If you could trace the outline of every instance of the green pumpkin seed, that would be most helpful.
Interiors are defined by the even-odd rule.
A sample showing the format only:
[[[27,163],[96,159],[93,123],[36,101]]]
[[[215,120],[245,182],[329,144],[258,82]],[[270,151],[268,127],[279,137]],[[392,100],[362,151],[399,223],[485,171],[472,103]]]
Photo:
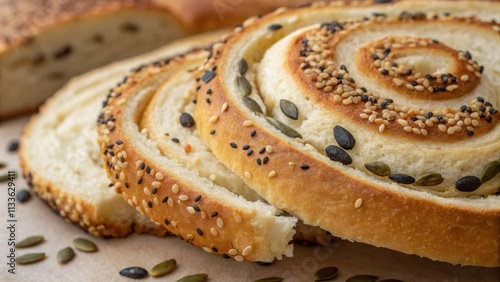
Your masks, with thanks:
[[[244,98],[243,96],[243,101],[246,106],[252,111],[255,113],[262,114],[263,114],[263,112],[260,106],[256,101],[251,98],[247,96],[245,96]]]
[[[484,183],[490,180],[495,177],[499,172],[500,174],[500,161],[493,161],[491,162],[490,162],[483,167],[480,178],[481,182]]]
[[[41,261],[42,260],[45,258],[45,253],[30,253],[21,256],[16,259],[16,262],[19,264],[29,264]]]
[[[378,278],[377,276],[369,275],[356,275],[347,279],[346,282],[373,282]]]
[[[9,178],[8,174],[3,174],[1,175],[0,176],[0,182],[3,182],[8,180]]]
[[[288,126],[284,124],[278,120],[271,117],[266,117],[267,120],[275,127],[283,133],[289,137],[294,139],[297,138],[302,138],[302,136],[296,131]]]
[[[96,252],[97,250],[97,246],[92,242],[86,239],[82,238],[78,238],[73,240],[73,244],[76,249],[85,252]]]
[[[292,102],[288,100],[284,99],[281,99],[280,102],[280,108],[284,115],[291,119],[296,120],[298,119],[298,109],[296,105]]]
[[[238,89],[241,95],[246,96],[250,95],[252,91],[252,87],[248,80],[243,76],[238,76],[236,80]]]
[[[64,264],[68,262],[74,258],[75,254],[72,248],[71,247],[67,247],[65,248],[60,250],[57,254],[57,261],[62,264]]]
[[[172,272],[176,267],[176,261],[175,259],[172,259],[165,261],[158,264],[153,267],[150,271],[150,275],[154,277],[160,277]]]
[[[265,278],[254,280],[254,282],[279,282],[283,281],[283,278],[279,277],[269,277]]]
[[[313,275],[314,281],[323,281],[330,280],[334,278],[338,275],[338,268],[334,267],[326,267],[319,270]]]
[[[195,274],[187,276],[186,276],[176,281],[177,282],[204,282],[208,280],[208,275],[206,274]]]
[[[437,173],[425,173],[417,178],[416,180],[416,184],[420,186],[433,186],[441,184],[444,180],[441,174]]]
[[[246,72],[248,68],[248,65],[245,59],[242,58],[239,62],[238,65],[238,71],[240,75],[244,75]]]
[[[387,176],[391,174],[391,168],[385,163],[380,161],[377,161],[373,162],[367,163],[364,165],[366,169],[375,174],[379,176]]]
[[[17,248],[25,248],[37,245],[44,241],[44,237],[40,235],[36,235],[38,236],[32,236],[25,239],[19,242],[14,246]]]

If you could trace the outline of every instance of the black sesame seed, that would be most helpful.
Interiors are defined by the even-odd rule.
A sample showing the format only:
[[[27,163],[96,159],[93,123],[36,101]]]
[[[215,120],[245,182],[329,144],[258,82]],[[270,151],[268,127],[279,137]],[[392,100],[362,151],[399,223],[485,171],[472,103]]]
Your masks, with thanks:
[[[146,165],[145,164],[143,161],[140,165],[141,170],[144,170]]]
[[[164,223],[165,225],[169,225],[170,223],[168,219],[164,219]]]
[[[407,69],[405,73],[407,75],[411,75],[412,73],[412,69]]]
[[[386,101],[388,103],[393,103],[394,102],[393,99],[389,98],[387,98]]]
[[[493,107],[491,106],[493,105],[489,102],[485,102],[485,104],[484,102],[485,106]]]
[[[148,201],[147,204],[149,208],[152,208],[153,206],[152,202],[150,201]]]
[[[207,71],[202,75],[201,79],[203,82],[208,83],[216,76],[216,72],[212,71]]]
[[[250,134],[251,137],[254,137],[256,134],[256,130],[252,130]]]
[[[200,212],[200,208],[196,205],[193,205],[193,208],[196,212]]]
[[[269,159],[267,156],[263,158],[263,164],[264,164],[268,163]]]
[[[196,233],[197,231],[198,235],[203,236],[203,231],[201,229],[197,228],[196,229]]]
[[[27,190],[23,189],[16,195],[16,199],[20,202],[23,203],[27,201],[31,198],[31,193]]]
[[[390,74],[389,73],[389,71],[387,69],[383,69],[379,72],[384,75]]]
[[[151,168],[148,166],[146,166],[146,172],[148,175],[151,171]]]
[[[479,177],[473,176],[465,176],[457,181],[455,184],[455,188],[460,191],[465,192],[471,192],[477,190],[481,185],[482,184]]]
[[[408,175],[404,174],[391,174],[387,177],[392,180],[398,183],[403,184],[411,184],[415,182],[415,179],[412,177]]]
[[[106,148],[111,149],[113,149],[114,145],[115,144],[110,144],[106,146]]]
[[[209,88],[206,92],[206,94],[210,95],[211,93],[212,95],[212,90],[210,89]]]
[[[137,183],[140,184],[142,183],[143,179],[141,178],[139,178]]]
[[[345,71],[348,72],[347,67],[344,65],[342,65],[341,64],[340,69]]]
[[[210,104],[211,102],[210,98],[206,98],[205,100],[207,104]]]
[[[258,165],[261,165],[262,163],[261,159],[259,158],[258,157],[256,161]]]
[[[127,188],[129,188],[129,184],[126,180],[124,183],[124,186]]]
[[[431,42],[435,44],[439,44],[439,41],[435,39],[432,39]]]
[[[11,152],[16,152],[19,148],[19,142],[18,140],[14,140],[10,142],[8,146],[8,151]]]
[[[425,116],[427,120],[428,119],[429,119],[433,117],[433,113],[431,112],[427,112]]]
[[[484,98],[480,97],[475,98],[478,99],[476,100],[482,103],[486,102],[484,100]]]
[[[212,212],[211,215],[212,218],[218,216],[218,212]]]
[[[116,154],[112,151],[109,151],[109,154],[114,157],[115,155]]]
[[[244,145],[242,148],[242,150],[247,150],[251,147],[248,145]]]
[[[432,75],[428,74],[427,75],[426,73],[425,78],[429,80],[433,80],[434,78]]]
[[[466,130],[468,136],[473,136],[474,135],[474,131],[468,130]]]
[[[263,154],[266,150],[266,148],[264,147],[259,150],[259,154]]]
[[[490,109],[489,112],[492,116],[493,115],[499,112],[498,111],[497,109]]]
[[[197,99],[193,99],[192,102],[193,104],[197,104]]]
[[[165,197],[162,199],[162,203],[164,203],[168,201],[169,197]]]
[[[158,190],[157,188],[153,188],[151,193],[154,194],[155,194],[159,191]]]
[[[213,247],[211,248],[214,253],[218,253],[218,249],[215,247]]]
[[[222,257],[226,259],[232,258],[228,255],[226,254],[225,254],[223,254]]]
[[[470,52],[468,50],[467,52],[466,50],[465,55],[468,60],[471,60],[472,58],[472,56]]]
[[[124,142],[121,140],[117,140],[115,143],[118,145],[122,145]]]
[[[177,138],[172,138],[171,140],[175,143],[179,143],[181,141]]]
[[[363,102],[367,102],[368,100],[368,96],[365,94],[364,93],[361,97],[361,98]]]
[[[347,153],[341,148],[337,146],[333,145],[329,145],[325,150],[327,155],[331,160],[340,162],[341,163],[345,165],[348,165],[352,163],[352,159],[348,153]]]
[[[487,116],[486,120],[488,123],[492,123],[492,116]]]
[[[486,110],[487,109],[483,106],[480,106],[479,109],[480,112],[485,112]]]
[[[352,149],[355,145],[356,142],[355,139],[351,133],[343,127],[336,125],[333,130],[333,134],[335,139],[341,148],[348,150]]]
[[[202,195],[199,195],[195,197],[194,202],[199,202],[202,197]]]
[[[384,55],[388,55],[391,51],[391,49],[389,48],[387,48],[383,50]]]
[[[115,173],[115,179],[118,179],[119,177],[118,173]]]
[[[281,29],[282,27],[282,25],[278,24],[273,24],[269,26],[268,27],[267,29],[272,31]]]
[[[484,66],[480,66],[479,72],[482,74],[484,70]]]
[[[462,113],[466,111],[467,107],[466,105],[462,105],[460,108],[460,112],[462,112]]]
[[[251,148],[247,153],[247,154],[245,155],[250,156],[253,154],[253,150]]]
[[[457,82],[457,78],[454,76],[453,75],[450,79],[453,84],[455,84]]]
[[[210,133],[210,135],[214,135],[216,132],[216,130],[211,130]]]
[[[303,164],[303,166],[302,164],[300,168],[304,170],[306,170],[310,168],[310,166],[306,164]]]
[[[236,143],[232,142],[231,141],[230,146],[233,148],[237,148],[237,147]]]
[[[415,81],[411,81],[410,84],[413,86],[417,86],[418,84],[419,83]]]
[[[384,109],[386,109],[388,105],[388,103],[386,102],[382,102],[381,104],[381,108]]]
[[[372,57],[373,60],[378,60],[379,58],[380,57],[376,54],[373,54]]]
[[[195,123],[194,119],[189,113],[183,112],[180,117],[179,120],[181,125],[186,128],[189,128],[195,125]]]

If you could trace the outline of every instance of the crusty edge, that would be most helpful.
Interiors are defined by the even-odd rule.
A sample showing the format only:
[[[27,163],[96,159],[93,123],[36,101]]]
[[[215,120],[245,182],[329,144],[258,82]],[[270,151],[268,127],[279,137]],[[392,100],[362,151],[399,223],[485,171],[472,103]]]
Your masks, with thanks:
[[[30,132],[32,127],[35,126],[39,117],[35,116],[30,121],[24,129],[20,142],[20,149],[19,153],[20,161],[20,165],[25,179],[28,185],[35,193],[39,197],[56,213],[67,221],[76,225],[91,234],[97,237],[124,237],[133,232],[140,233],[145,233],[160,236],[164,236],[169,233],[162,228],[151,225],[144,225],[139,222],[133,222],[130,224],[115,222],[102,218],[98,217],[94,205],[84,199],[66,192],[64,187],[60,187],[52,182],[43,175],[31,167],[29,158],[23,148],[27,147],[27,132]],[[51,108],[52,104],[50,100],[43,108],[39,115],[43,114]]]
[[[134,93],[140,90],[151,81],[158,80],[155,76],[162,72],[169,72],[193,54],[188,54],[164,60],[138,70],[126,79],[125,83],[113,90],[108,97],[99,120],[98,138],[104,165],[110,179],[115,185],[117,192],[122,193],[126,201],[140,212],[147,215],[157,224],[190,243],[203,248],[206,252],[220,254],[227,258],[232,257],[238,261],[273,261],[275,254],[271,256],[268,247],[271,242],[267,242],[261,235],[261,227],[253,226],[255,211],[248,212],[228,203],[223,203],[210,194],[198,193],[189,180],[178,176],[174,173],[151,160],[140,151],[123,129],[124,125],[121,114],[128,99],[134,99]],[[294,230],[290,230],[286,241],[291,241]],[[158,86],[162,81],[155,81],[153,87]],[[284,255],[290,247],[283,246]],[[153,192],[154,186],[159,188]]]
[[[289,144],[288,137],[272,132],[268,126],[263,126],[255,116],[249,114],[233,102],[232,98],[226,98],[225,84],[217,74],[208,84],[202,82],[198,94],[198,101],[209,88],[212,92],[210,104],[202,103],[197,104],[195,114],[196,124],[200,135],[215,155],[272,204],[301,218],[307,224],[318,225],[338,236],[343,238],[367,243],[454,264],[472,265],[493,267],[500,266],[500,207],[482,208],[460,204],[449,199],[426,195],[417,191],[388,189],[363,180],[350,177],[337,168],[324,161],[303,152]],[[255,148],[262,148],[272,144],[273,152],[268,154],[269,164],[264,166],[257,166],[253,159],[243,157],[241,150],[236,151],[227,145],[231,142],[238,144],[251,144]],[[259,25],[272,24],[275,15],[268,15]],[[228,38],[228,44],[220,46],[219,52],[223,54],[226,48],[230,48],[232,41]],[[253,121],[253,125],[245,128],[241,126],[245,120]],[[218,117],[218,123],[208,122],[214,116]],[[225,103],[228,111],[221,113],[220,109]],[[358,199],[362,200],[361,206],[355,207]],[[301,165],[307,165],[307,169],[302,169]],[[307,178],[307,182],[296,181]],[[249,137],[255,129],[254,137]],[[214,129],[216,134],[209,134]],[[215,65],[219,62],[216,58]]]

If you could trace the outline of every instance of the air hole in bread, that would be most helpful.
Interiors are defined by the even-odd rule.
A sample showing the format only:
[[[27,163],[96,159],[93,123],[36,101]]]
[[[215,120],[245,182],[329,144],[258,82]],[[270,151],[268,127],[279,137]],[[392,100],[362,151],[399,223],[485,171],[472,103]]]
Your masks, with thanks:
[[[134,23],[128,22],[125,23],[121,25],[121,29],[123,32],[130,33],[135,33],[139,32],[140,29],[138,25]]]
[[[56,80],[65,78],[65,76],[66,76],[64,72],[52,72],[48,74],[47,78],[50,79]]]
[[[92,42],[99,43],[103,43],[104,41],[104,36],[101,34],[95,34],[92,39],[94,41]]]
[[[32,64],[33,66],[37,66],[42,64],[44,63],[46,58],[45,59],[45,55],[40,53],[41,54],[35,55],[37,56],[32,59]]]
[[[72,46],[68,44],[62,47],[53,54],[54,59],[59,60],[64,58],[68,56],[72,53]]]

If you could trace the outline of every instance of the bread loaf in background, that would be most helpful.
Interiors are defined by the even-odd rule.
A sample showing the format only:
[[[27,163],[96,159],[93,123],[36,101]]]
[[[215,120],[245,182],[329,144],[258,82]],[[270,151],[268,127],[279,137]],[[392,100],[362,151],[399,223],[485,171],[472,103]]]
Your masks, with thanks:
[[[73,76],[114,61],[131,57],[154,49],[176,39],[212,29],[230,26],[239,23],[249,16],[268,12],[280,6],[297,6],[305,0],[275,1],[181,0],[24,0],[0,0],[0,121],[10,117],[33,111],[47,98],[51,95]]]

